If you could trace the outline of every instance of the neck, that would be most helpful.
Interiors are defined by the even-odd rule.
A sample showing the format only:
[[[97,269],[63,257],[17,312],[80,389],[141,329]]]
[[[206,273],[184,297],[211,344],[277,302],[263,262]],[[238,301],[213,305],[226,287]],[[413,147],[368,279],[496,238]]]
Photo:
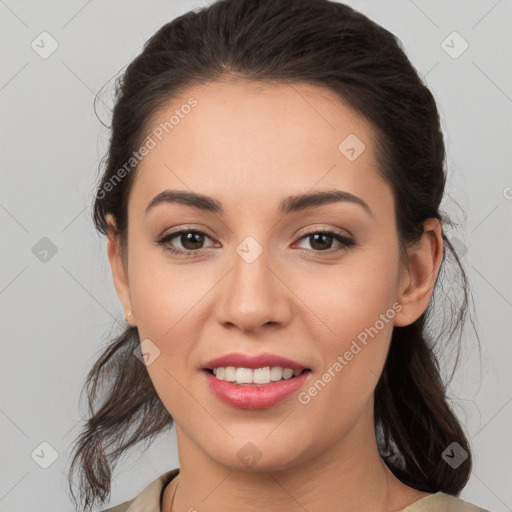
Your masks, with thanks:
[[[379,453],[371,416],[371,422],[367,422],[367,428],[371,428],[370,432],[361,430],[361,424],[314,457],[280,470],[265,468],[265,470],[241,469],[220,464],[206,454],[177,427],[178,445],[180,457],[180,474],[165,489],[162,504],[162,512],[176,512],[202,510],[207,506],[210,512],[233,512],[246,509],[274,512],[292,512],[300,509],[315,512],[329,510],[343,512],[395,512],[427,495],[405,485],[396,478],[384,463]],[[178,482],[180,491],[175,493]]]

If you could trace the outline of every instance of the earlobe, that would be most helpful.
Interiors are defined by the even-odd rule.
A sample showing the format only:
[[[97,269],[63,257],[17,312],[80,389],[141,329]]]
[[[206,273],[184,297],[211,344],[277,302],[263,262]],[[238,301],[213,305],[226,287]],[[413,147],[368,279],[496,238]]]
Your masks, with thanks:
[[[125,319],[130,325],[135,326],[135,317],[133,312],[129,290],[129,284],[125,267],[120,251],[116,228],[115,218],[110,214],[106,216],[109,227],[107,237],[107,250],[110,263],[113,281],[116,291],[125,312]]]
[[[402,306],[402,310],[395,315],[394,326],[404,326],[409,325],[416,321],[426,309],[430,301],[443,256],[442,226],[437,218],[430,218],[424,222],[424,231],[419,241],[407,249],[408,257],[408,268],[404,268],[397,300]]]

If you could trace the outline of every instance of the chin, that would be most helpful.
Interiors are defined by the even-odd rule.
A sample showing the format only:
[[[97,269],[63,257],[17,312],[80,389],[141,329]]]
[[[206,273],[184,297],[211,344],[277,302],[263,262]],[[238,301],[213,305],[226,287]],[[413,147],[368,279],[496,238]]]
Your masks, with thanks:
[[[229,442],[229,446],[225,446],[216,453],[210,453],[210,457],[219,463],[233,470],[251,472],[261,472],[280,471],[289,469],[303,462],[307,459],[304,448],[304,439],[289,437],[286,440],[276,435],[275,439],[270,440],[267,433],[257,436],[246,436],[242,439],[238,438]],[[300,451],[295,452],[300,445]]]

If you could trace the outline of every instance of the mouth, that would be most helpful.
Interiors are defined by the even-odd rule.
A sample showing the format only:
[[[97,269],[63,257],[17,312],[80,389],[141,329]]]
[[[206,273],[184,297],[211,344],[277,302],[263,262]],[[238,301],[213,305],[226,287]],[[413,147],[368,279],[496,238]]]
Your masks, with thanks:
[[[242,386],[263,386],[282,381],[292,380],[307,372],[311,372],[311,369],[307,368],[294,369],[275,366],[271,367],[269,366],[257,368],[251,368],[228,366],[226,367],[204,368],[203,370],[211,375],[217,380],[229,382],[229,383]]]
[[[203,368],[202,371],[207,385],[211,391],[219,400],[232,407],[240,409],[266,409],[277,405],[298,392],[309,381],[312,371],[308,368],[300,368],[266,367],[256,368],[234,367],[225,367]]]

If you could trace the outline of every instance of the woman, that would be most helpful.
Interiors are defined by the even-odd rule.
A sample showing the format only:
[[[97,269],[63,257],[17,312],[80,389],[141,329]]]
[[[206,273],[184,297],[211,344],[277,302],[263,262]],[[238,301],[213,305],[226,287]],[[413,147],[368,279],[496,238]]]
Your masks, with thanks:
[[[439,211],[445,184],[445,150],[435,101],[392,34],[348,6],[323,0],[222,0],[201,11],[188,13],[163,26],[148,42],[118,83],[108,158],[93,207],[97,230],[106,235],[113,280],[129,326],[108,348],[87,376],[91,415],[76,446],[71,470],[79,468],[82,509],[109,497],[112,467],[129,447],[176,425],[180,465],[149,484],[138,496],[108,511],[222,511],[241,510],[446,511],[481,509],[458,498],[471,472],[471,449],[462,428],[448,404],[433,347],[439,335],[426,327],[448,248],[459,266],[465,294],[452,332],[462,326],[468,295],[466,275],[443,229],[449,219]]]

